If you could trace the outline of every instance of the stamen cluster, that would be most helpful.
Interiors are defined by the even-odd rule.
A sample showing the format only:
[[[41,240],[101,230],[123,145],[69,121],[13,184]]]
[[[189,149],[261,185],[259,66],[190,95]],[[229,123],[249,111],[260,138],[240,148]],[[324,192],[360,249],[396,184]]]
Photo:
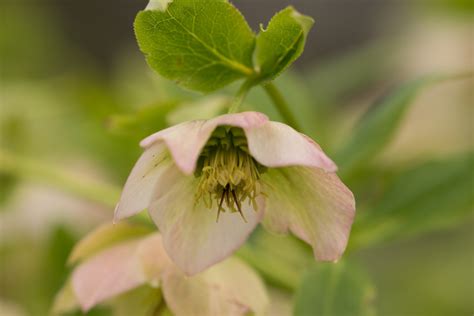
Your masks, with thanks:
[[[261,173],[265,171],[265,167],[261,165],[249,154],[246,136],[240,128],[226,127],[218,127],[214,132],[204,148],[198,160],[195,176],[199,178],[198,189],[195,196],[196,204],[202,200],[209,209],[213,206],[214,199],[218,204],[217,221],[221,211],[226,212],[225,206],[229,212],[239,212],[245,222],[246,220],[241,209],[241,205],[246,201],[252,204],[254,210],[257,210],[257,204],[255,200],[259,193],[259,185],[258,181]]]

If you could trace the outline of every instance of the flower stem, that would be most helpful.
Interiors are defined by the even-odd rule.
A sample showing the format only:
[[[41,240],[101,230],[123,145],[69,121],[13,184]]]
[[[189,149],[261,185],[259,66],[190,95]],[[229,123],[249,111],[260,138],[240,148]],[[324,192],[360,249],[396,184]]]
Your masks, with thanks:
[[[233,102],[230,106],[228,111],[229,115],[231,113],[237,113],[239,109],[246,97],[249,91],[253,86],[255,81],[251,80],[246,80],[242,85],[236,95]]]
[[[291,111],[288,104],[281,93],[275,85],[271,82],[264,84],[263,87],[270,98],[280,114],[288,124],[297,130],[302,131],[301,127],[296,118]]]
[[[56,166],[37,161],[30,158],[19,156],[15,154],[0,150],[0,172],[8,173],[26,179],[38,181],[51,185],[60,189],[91,201],[98,202],[106,206],[113,207],[116,205],[120,194],[120,189],[112,185],[99,182],[94,180],[88,179],[78,174],[61,169]]]

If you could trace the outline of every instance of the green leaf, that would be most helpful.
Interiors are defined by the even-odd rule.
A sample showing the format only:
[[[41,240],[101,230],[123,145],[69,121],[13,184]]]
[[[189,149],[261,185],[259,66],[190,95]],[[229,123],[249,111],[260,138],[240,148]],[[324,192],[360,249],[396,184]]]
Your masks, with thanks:
[[[299,288],[296,293],[294,311],[294,316],[311,316],[315,315],[322,316],[356,316],[361,315],[365,316],[375,314],[371,303],[374,296],[374,288],[364,275],[356,268],[346,263],[341,262],[336,264],[330,263],[320,264],[309,271],[304,278]]]
[[[313,24],[314,20],[310,17],[302,15],[290,6],[276,14],[269,23],[267,29],[261,27],[261,31],[257,36],[255,53],[257,66],[261,74],[262,79],[273,79],[277,76],[298,58],[303,53],[307,35]]]
[[[356,127],[351,137],[345,145],[335,154],[335,160],[341,168],[342,175],[346,175],[355,171],[360,165],[368,162],[388,144],[402,120],[407,109],[421,89],[425,87],[446,78],[438,76],[427,76],[404,84],[384,98],[374,104],[369,111],[361,120]]]
[[[361,214],[353,229],[350,247],[364,247],[385,241],[401,238],[407,238],[425,232],[452,226],[473,217],[474,201],[473,183],[474,175],[474,152],[466,155],[445,160],[428,162],[404,171],[394,178],[389,184],[381,200],[374,203],[375,207]]]
[[[152,3],[149,10],[139,12],[136,18],[134,26],[138,43],[150,66],[160,74],[169,79],[174,80],[183,87],[204,92],[209,92],[222,87],[238,79],[250,76],[254,74],[252,58],[255,42],[255,36],[242,15],[233,5],[224,0],[173,0],[165,7],[161,1],[158,7]]]

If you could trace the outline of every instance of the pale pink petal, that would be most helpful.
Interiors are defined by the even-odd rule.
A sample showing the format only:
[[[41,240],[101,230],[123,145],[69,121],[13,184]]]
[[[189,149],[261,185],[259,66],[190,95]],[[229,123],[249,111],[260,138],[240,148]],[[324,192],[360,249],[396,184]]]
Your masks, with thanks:
[[[198,180],[194,177],[185,176],[175,167],[171,167],[163,177],[163,181],[155,188],[156,192],[154,200],[149,209],[152,218],[157,225],[162,235],[165,248],[172,259],[186,274],[193,275],[226,258],[240,246],[259,222],[262,216],[264,207],[264,197],[257,198],[258,212],[254,211],[252,206],[247,203],[243,203],[242,210],[248,222],[244,222],[238,213],[222,212],[218,222],[216,222],[217,202],[212,209],[206,208],[202,202],[195,204],[195,195]]]
[[[153,134],[143,140],[140,144],[143,147],[147,148],[153,144],[163,141],[167,146],[176,164],[182,172],[189,175],[193,173],[196,165],[197,160],[202,150],[215,128],[222,125],[240,127],[244,129],[261,126],[269,120],[264,114],[256,112],[241,112],[243,113],[228,114],[222,115],[210,120],[200,120],[185,122]]]
[[[79,265],[74,271],[72,275],[72,285],[76,296],[83,311],[86,311],[101,302],[122,293],[132,289],[140,285],[146,281],[144,274],[137,256],[135,256],[136,249],[140,241],[136,240],[124,243],[110,248],[93,257],[89,260]]]
[[[68,264],[74,264],[80,261],[84,260],[113,245],[124,241],[143,236],[151,233],[153,228],[141,225],[135,225],[125,222],[115,224],[109,223],[101,225],[89,233],[75,245],[68,259]]]
[[[119,202],[115,210],[114,221],[116,221],[133,215],[143,210],[148,207],[152,195],[153,189],[159,178],[159,177],[163,170],[165,165],[170,163],[171,159],[166,155],[166,147],[162,144],[157,143],[147,148],[135,165],[128,178],[125,185]]]
[[[154,233],[145,238],[139,243],[136,254],[148,283],[154,287],[158,286],[164,271],[165,271],[174,265],[166,252],[163,246],[161,234],[157,233]]]
[[[339,259],[346,247],[351,227],[355,214],[355,202],[353,194],[340,180],[335,173],[328,173],[318,168],[293,167],[270,169],[263,175],[264,191],[268,197],[264,225],[269,229],[276,232],[284,233],[289,230],[312,246],[316,260],[334,261]]]
[[[245,129],[250,153],[258,162],[265,166],[270,167],[303,166],[321,168],[329,172],[333,172],[337,170],[337,166],[322,150],[320,146],[305,135],[301,134],[287,125],[277,122],[268,122],[263,125]]]
[[[200,274],[192,277],[187,277],[177,270],[171,270],[166,273],[163,280],[163,290],[166,302],[171,311],[177,316],[197,316],[246,315],[250,312],[253,315],[264,315],[269,303],[269,300],[263,283],[257,274],[250,268],[239,260],[232,258],[224,261],[212,267]]]

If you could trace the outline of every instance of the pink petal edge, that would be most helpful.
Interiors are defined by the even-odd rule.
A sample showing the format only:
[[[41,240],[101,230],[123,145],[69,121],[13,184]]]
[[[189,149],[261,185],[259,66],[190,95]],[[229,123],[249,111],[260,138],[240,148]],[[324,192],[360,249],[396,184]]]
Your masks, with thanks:
[[[199,155],[215,128],[223,125],[239,127],[243,129],[253,128],[261,126],[268,121],[268,117],[262,113],[256,112],[243,112],[241,113],[227,114],[219,116],[210,120],[200,120],[185,122],[158,132],[147,137],[140,142],[140,146],[147,148],[159,141],[163,141],[168,148],[176,164],[183,173],[189,175],[194,172]]]
[[[319,145],[307,136],[298,132],[286,124],[270,121],[260,126],[256,126],[245,129],[250,153],[261,164],[268,167],[273,167],[302,166],[320,168],[328,172],[333,172],[337,171],[337,165],[324,153]]]
[[[147,148],[140,157],[133,168],[125,184],[121,194],[120,199],[114,211],[114,223],[122,219],[135,215],[148,207],[153,193],[153,188],[159,180],[161,174],[167,163],[165,158],[166,154],[164,145],[160,144],[154,144]]]

